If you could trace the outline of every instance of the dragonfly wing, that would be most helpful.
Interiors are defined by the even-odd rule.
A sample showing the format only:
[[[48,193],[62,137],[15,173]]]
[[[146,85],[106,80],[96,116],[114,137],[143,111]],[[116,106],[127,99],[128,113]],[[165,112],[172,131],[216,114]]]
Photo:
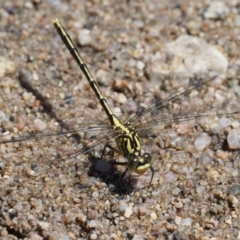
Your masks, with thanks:
[[[17,178],[22,179],[23,182],[31,180],[33,178],[42,178],[46,177],[51,178],[52,174],[56,175],[58,171],[57,169],[70,169],[74,168],[75,163],[79,163],[83,165],[90,164],[80,158],[84,158],[81,154],[88,153],[101,144],[103,146],[98,150],[100,155],[105,144],[121,134],[117,131],[113,131],[109,125],[103,123],[95,127],[96,122],[92,122],[81,126],[81,128],[77,128],[77,130],[90,130],[89,135],[98,131],[97,137],[87,138],[80,144],[72,144],[72,142],[67,139],[61,138],[53,132],[44,133],[40,138],[35,138],[30,141],[22,140],[20,137],[20,142],[16,140],[15,142],[7,144],[5,150],[4,148],[5,154],[4,164],[8,169],[7,165],[11,163],[11,168],[15,168],[15,173],[18,171]],[[52,134],[51,140],[47,137]],[[71,134],[75,133],[72,129]],[[101,129],[101,135],[98,133]],[[10,152],[15,152],[14,155]],[[104,130],[100,127],[106,128]],[[87,126],[91,126],[89,129]]]
[[[64,121],[61,123],[54,122],[54,123],[51,122],[49,127],[45,127],[43,130],[39,130],[34,121],[26,126],[19,133],[15,134],[10,134],[10,130],[14,131],[12,127],[5,129],[5,133],[0,137],[0,143],[17,142],[27,141],[31,140],[64,135],[69,135],[87,133],[92,135],[112,129],[111,125],[110,125],[105,122],[99,121],[95,121],[87,119],[81,118],[83,119],[77,118],[79,119],[75,119]],[[17,123],[15,129],[18,129],[18,125]]]
[[[201,81],[198,83],[190,86],[184,90],[177,91],[177,92],[162,100],[157,101],[149,107],[145,109],[141,109],[134,117],[130,117],[126,120],[128,121],[130,120],[135,129],[142,135],[140,132],[145,132],[149,129],[159,128],[159,126],[167,126],[173,123],[177,123],[203,118],[213,117],[218,116],[235,115],[240,113],[240,109],[237,97],[229,99],[226,95],[221,102],[221,97],[214,96],[220,93],[210,92],[213,90],[206,88],[203,92],[203,87],[207,87],[208,84],[216,78],[210,78],[205,81]],[[203,101],[206,97],[208,102],[210,97],[211,102],[207,104]],[[220,92],[221,94],[225,93]]]

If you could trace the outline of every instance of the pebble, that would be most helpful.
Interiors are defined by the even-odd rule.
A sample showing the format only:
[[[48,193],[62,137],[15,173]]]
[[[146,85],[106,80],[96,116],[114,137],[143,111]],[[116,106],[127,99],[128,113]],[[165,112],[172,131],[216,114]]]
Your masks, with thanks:
[[[96,191],[95,190],[92,194],[93,199],[94,198],[98,198],[99,197],[99,193]]]
[[[125,210],[124,216],[127,218],[128,218],[133,214],[133,210],[132,205],[129,205]]]
[[[228,194],[231,195],[236,195],[240,194],[240,185],[235,185],[231,186],[228,190]]]
[[[13,62],[2,56],[0,56],[0,76],[1,78],[5,76],[10,73],[14,73],[16,71],[16,67],[14,63],[15,62]]]
[[[92,39],[90,33],[91,32],[87,29],[81,29],[78,35],[78,40],[79,44],[83,46],[85,45],[89,45],[91,43]]]
[[[194,142],[194,145],[197,151],[202,151],[206,149],[206,148],[210,146],[211,142],[211,137],[206,133],[201,134],[199,137],[198,136]]]
[[[206,191],[206,188],[204,186],[201,186],[197,187],[196,191],[199,196],[202,197]]]
[[[238,208],[239,204],[239,202],[238,198],[232,195],[231,194],[228,198],[228,200],[234,208]]]
[[[42,221],[38,221],[38,226],[39,226],[41,230],[43,230],[47,231],[49,227],[49,223],[47,222]]]
[[[176,216],[174,220],[177,225],[180,225],[181,223],[182,218],[178,216]]]
[[[163,51],[161,53],[159,52],[152,56],[151,75],[150,77],[155,81],[160,80],[159,75],[164,74],[169,74],[173,72],[181,74],[195,75],[211,71],[216,73],[220,75],[225,75],[227,71],[228,67],[228,59],[214,46],[209,44],[202,39],[201,38],[187,35],[182,35],[174,41],[166,44]],[[165,60],[168,59],[168,61]]]
[[[135,189],[141,189],[145,187],[148,187],[150,183],[152,175],[152,173],[149,169],[146,173],[139,176],[138,176],[135,174],[132,175],[131,182],[131,187]]]
[[[198,34],[200,29],[202,25],[201,21],[191,20],[187,22],[185,26],[192,35],[196,35]]]
[[[2,111],[0,109],[0,123],[5,120],[7,120],[7,118],[6,114]]]
[[[223,117],[219,119],[219,127],[222,128],[227,128],[229,125],[230,127],[232,122],[229,118]]]
[[[230,225],[232,225],[232,220],[228,218],[228,219],[225,220],[226,223]]]
[[[177,195],[183,190],[180,188],[174,188],[172,192],[173,195]]]
[[[170,171],[165,174],[165,179],[170,182],[175,182],[177,179],[177,175]]]
[[[97,239],[98,237],[99,236],[95,233],[93,233],[90,235],[90,239],[93,240]]]
[[[219,149],[218,151],[217,149],[216,156],[224,161],[226,161],[230,159],[231,157],[231,153],[227,151],[224,151]]]
[[[22,204],[22,202],[18,202],[17,204],[16,202],[15,208],[19,211],[21,211],[23,207]]]
[[[116,94],[116,97],[114,98],[116,102],[118,102],[120,104],[125,104],[123,103],[127,102],[127,98],[126,98],[125,94],[121,93]]]
[[[190,227],[192,225],[193,221],[193,219],[189,217],[185,218],[181,220],[181,225],[187,226]]]
[[[33,125],[34,131],[39,132],[44,130],[45,128],[46,130],[47,124],[40,119],[35,119],[33,123]]]
[[[32,77],[32,78],[34,81],[38,81],[39,80],[39,76],[38,76],[37,72],[33,72]]]
[[[156,213],[154,212],[152,212],[150,216],[151,216],[151,220],[153,221],[157,220],[158,217]]]
[[[94,220],[90,220],[88,224],[89,227],[92,228],[98,227],[96,226],[99,224],[98,221]]]
[[[125,202],[121,201],[119,205],[119,211],[121,212],[125,212],[128,206],[129,205]]]
[[[5,229],[7,228],[3,228],[1,231],[0,235],[3,236],[7,236],[8,235],[8,231]]]
[[[176,201],[172,201],[172,203],[174,206],[175,207],[178,209],[181,209],[183,207],[183,203],[181,201],[177,200]]]
[[[98,84],[103,84],[105,86],[109,86],[111,83],[111,76],[109,72],[103,69],[98,69],[96,72],[95,77],[97,80]]]
[[[34,98],[33,97],[32,93],[26,92],[24,92],[22,96],[22,97],[25,102],[28,102],[32,99],[30,98]]]
[[[219,172],[213,169],[211,169],[207,172],[207,176],[209,180],[213,180],[216,181],[220,176]]]
[[[235,149],[239,149],[240,147],[239,135],[238,132],[234,131],[230,131],[227,136],[227,140],[229,148],[233,150]]]
[[[28,237],[30,238],[28,239],[35,240],[41,240],[44,238],[42,237],[36,233],[30,233]]]
[[[145,66],[144,62],[140,61],[137,61],[136,67],[140,70],[143,70]]]
[[[135,234],[132,239],[133,240],[144,240],[146,238],[144,238],[140,235]]]
[[[223,19],[229,14],[229,10],[228,6],[223,2],[225,1],[211,1],[209,6],[205,12],[204,11],[204,16],[205,18],[214,19]]]
[[[147,213],[147,209],[145,205],[140,205],[138,209],[138,215],[142,216],[146,214]]]
[[[70,238],[66,235],[56,232],[51,232],[48,237],[49,240],[70,240]]]

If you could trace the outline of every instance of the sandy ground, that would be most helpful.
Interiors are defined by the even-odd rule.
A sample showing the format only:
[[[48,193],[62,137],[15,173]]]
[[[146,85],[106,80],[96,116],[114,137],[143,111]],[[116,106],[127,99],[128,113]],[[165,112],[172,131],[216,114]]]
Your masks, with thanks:
[[[9,137],[27,136],[32,131],[46,133],[59,129],[56,124],[67,123],[70,128],[78,128],[80,134],[73,136],[57,136],[21,142],[0,144],[1,193],[0,191],[0,239],[141,239],[240,239],[239,185],[240,147],[239,102],[240,98],[239,75],[240,0],[215,1],[114,1],[110,0],[76,1],[41,0],[23,1],[0,1],[0,124],[1,142]],[[125,168],[119,167],[113,175],[110,163],[99,159],[105,139],[87,154],[79,154],[73,157],[69,156],[97,142],[98,138],[108,134],[107,120],[94,94],[55,30],[51,20],[56,17],[65,26],[115,113],[124,114],[124,110],[134,111],[138,105],[137,117],[150,106],[160,106],[166,98],[209,79],[212,74],[217,76],[201,87],[193,90],[186,96],[182,96],[158,111],[145,115],[132,124],[139,130],[143,124],[153,121],[150,125],[156,127],[151,131],[141,131],[141,135],[147,135],[147,139],[141,139],[146,151],[152,153],[155,172],[150,186],[151,170],[140,176],[131,175],[124,180],[129,182],[127,192],[121,187],[120,177]],[[88,126],[101,126],[95,131],[90,131]],[[121,156],[115,155],[116,160],[121,160]],[[108,154],[105,160],[113,158]]]

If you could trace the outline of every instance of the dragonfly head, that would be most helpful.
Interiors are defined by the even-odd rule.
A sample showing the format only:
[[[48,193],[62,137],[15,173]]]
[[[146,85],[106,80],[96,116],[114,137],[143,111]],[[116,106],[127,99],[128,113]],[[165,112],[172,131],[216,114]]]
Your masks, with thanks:
[[[132,155],[129,157],[128,168],[129,171],[133,171],[137,173],[138,174],[142,174],[146,172],[150,167],[152,162],[152,157],[149,153],[145,153],[140,156]]]

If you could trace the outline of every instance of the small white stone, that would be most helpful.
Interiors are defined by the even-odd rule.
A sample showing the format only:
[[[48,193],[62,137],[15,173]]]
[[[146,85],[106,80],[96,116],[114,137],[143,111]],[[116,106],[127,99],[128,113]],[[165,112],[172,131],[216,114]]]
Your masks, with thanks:
[[[216,73],[219,75],[225,75],[227,71],[228,67],[228,59],[214,46],[209,44],[203,40],[201,38],[187,35],[182,35],[174,41],[168,43],[164,46],[164,50],[155,54],[151,56],[151,60],[152,64],[149,66],[152,72],[151,77],[154,81],[159,81],[159,74],[168,74],[172,72],[183,74],[191,75],[199,73],[207,72],[211,71]]]
[[[132,206],[128,206],[125,211],[124,215],[127,219],[128,218],[133,214],[133,211]]]
[[[164,175],[166,181],[171,182],[175,182],[177,179],[177,175],[170,171],[168,172]]]
[[[4,120],[7,120],[8,119],[6,115],[3,111],[0,110],[0,122]]]
[[[145,66],[145,64],[141,61],[137,61],[137,65],[136,66],[139,70],[143,70]]]
[[[215,19],[219,19],[219,18],[223,19],[227,16],[229,12],[229,8],[227,6],[223,1],[212,1],[204,14],[205,19],[206,18]]]
[[[92,233],[90,236],[90,239],[93,240],[97,239],[97,234],[96,233]]]
[[[90,32],[88,29],[83,29],[81,30],[80,31],[78,37],[78,41],[82,46],[87,45],[89,45],[91,43],[91,39]]]
[[[202,151],[208,147],[211,143],[211,137],[207,134],[205,133],[196,138],[195,142],[194,140],[194,145],[196,149],[196,150],[201,151]]]
[[[25,171],[26,175],[29,177],[33,177],[37,176],[37,173],[33,170],[29,168],[28,167]]]
[[[231,125],[233,128],[238,128],[240,124],[239,121],[233,121],[232,120]]]
[[[96,228],[97,226],[97,221],[95,220],[90,220],[88,226],[91,228]]]
[[[49,223],[42,221],[38,221],[38,226],[43,230],[47,231],[49,227]]]
[[[15,206],[15,208],[19,211],[21,211],[23,207],[22,204],[22,202],[17,202]]]
[[[155,221],[157,218],[157,214],[154,212],[152,212],[151,215],[150,215],[152,220]]]
[[[92,193],[92,197],[94,198],[98,198],[99,197],[99,193],[95,191]]]
[[[117,98],[116,99],[118,103],[123,104],[127,101],[127,100],[126,96],[122,93],[118,93]]]
[[[124,212],[125,212],[128,206],[126,202],[122,202],[122,200],[119,205],[119,211],[123,213]]]
[[[220,119],[219,120],[219,125],[221,128],[225,128],[231,125],[231,122],[229,118],[223,117]]]
[[[39,119],[35,119],[33,125],[34,131],[38,131],[38,132],[43,130],[46,129],[47,125],[46,123]]]
[[[204,186],[201,186],[197,187],[196,191],[199,196],[202,197],[203,197],[205,192],[206,192],[206,190]]]
[[[111,76],[109,72],[110,71],[107,71],[103,69],[98,69],[96,72],[96,74],[94,74],[96,79],[97,79],[97,82],[100,83],[104,84],[106,86],[112,84],[110,83],[111,79]]]
[[[28,101],[31,99],[32,95],[32,93],[24,92],[22,95],[23,100],[27,102]]]
[[[183,190],[179,188],[178,188],[174,188],[172,192],[173,195],[177,195]]]
[[[35,71],[34,73],[33,71],[32,78],[34,81],[38,81],[39,79],[38,75]]]
[[[193,219],[189,217],[183,219],[182,218],[181,225],[188,226],[190,227],[192,225],[193,221]]]
[[[131,239],[134,240],[144,240],[144,239],[142,236],[138,235],[133,235],[135,236]]]
[[[226,219],[225,222],[230,225],[232,225],[232,223],[231,219]]]
[[[228,144],[230,149],[235,150],[233,149],[238,149],[240,148],[240,144],[239,137],[236,131],[232,131],[228,133],[227,140]]]
[[[14,73],[12,72],[16,71],[16,67],[14,63],[14,62],[11,61],[4,57],[0,56],[0,77],[4,77],[7,73]]]
[[[182,218],[178,216],[176,216],[175,219],[175,223],[178,225],[182,224],[181,223]]]
[[[42,237],[36,233],[31,232],[28,236],[30,240],[41,240],[44,238]]]

